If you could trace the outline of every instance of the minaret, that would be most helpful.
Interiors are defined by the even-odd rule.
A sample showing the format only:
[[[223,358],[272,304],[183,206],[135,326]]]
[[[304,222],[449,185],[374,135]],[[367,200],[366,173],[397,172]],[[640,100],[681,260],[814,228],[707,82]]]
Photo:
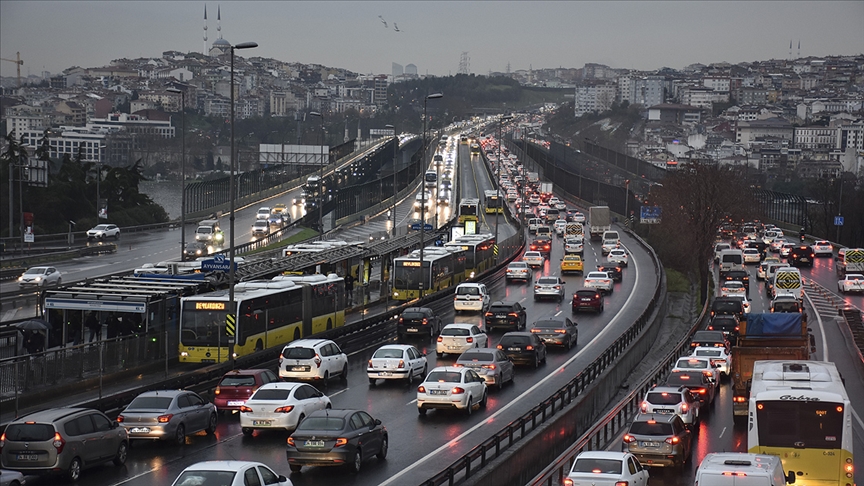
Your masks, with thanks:
[[[800,44],[800,40],[799,38],[797,49],[797,58],[801,58]]]
[[[345,120],[344,131],[343,142],[347,142],[349,139],[349,132],[348,121],[347,116]]]
[[[204,42],[204,49],[202,53],[203,55],[207,56],[208,54],[208,50],[207,43],[208,39],[207,32],[208,28],[207,23],[207,12],[206,5],[205,3],[204,12],[204,27],[203,25],[204,34],[203,38]]]
[[[222,37],[221,32],[221,5],[217,5],[217,34],[219,39],[223,38]],[[791,40],[790,42],[790,50],[791,48]]]
[[[794,41],[790,40],[789,53],[789,59],[792,60],[793,58],[793,42]]]

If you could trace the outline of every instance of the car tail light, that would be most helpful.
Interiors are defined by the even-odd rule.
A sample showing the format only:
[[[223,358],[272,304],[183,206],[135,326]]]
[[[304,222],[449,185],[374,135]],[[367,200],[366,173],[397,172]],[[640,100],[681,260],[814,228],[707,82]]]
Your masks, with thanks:
[[[647,401],[643,401],[640,405],[642,412],[647,412],[648,408],[649,405]]]
[[[509,313],[508,316],[514,317],[518,317],[518,313]]]
[[[460,368],[464,367],[464,364],[460,363],[455,363],[451,366],[455,367]]]
[[[490,317],[494,315],[493,314],[492,312],[486,312],[485,315],[486,317]]]
[[[539,290],[541,287],[539,285],[535,285],[534,288],[535,290]]]
[[[457,395],[455,394],[461,394],[465,393],[465,390],[463,388],[459,387],[455,387],[451,390],[451,394]]]
[[[4,432],[1,436],[0,434],[0,452],[2,452],[3,446],[4,448],[6,437]]]
[[[503,346],[500,344],[499,344],[495,347],[498,349],[502,349],[503,351]]]
[[[698,388],[698,393],[701,394],[706,394],[707,390],[704,388],[700,388],[699,390]]]
[[[319,369],[322,362],[322,361],[319,355],[318,356],[317,352],[313,360],[315,361],[316,367],[319,367]]]
[[[557,286],[554,286],[555,291],[556,290],[560,290],[560,286],[559,285],[555,285]]]
[[[623,441],[626,443],[631,443],[636,441],[635,437],[634,437],[629,434],[625,434],[623,437]]]
[[[57,454],[61,454],[64,447],[66,442],[60,434],[59,432],[55,432],[54,439],[52,444],[57,450]]]
[[[555,332],[557,333],[566,334],[566,329],[556,329]]]
[[[400,317],[398,321],[399,325],[400,324],[404,323],[404,318],[402,318]]]
[[[283,359],[283,355],[284,354],[280,353],[279,358],[279,363],[281,364],[284,358]]]
[[[348,444],[348,439],[346,438],[337,438],[335,443],[334,446],[335,447],[339,447],[344,446]]]
[[[533,350],[535,348],[531,345],[527,345],[525,349],[529,351]]]
[[[689,406],[687,403],[683,403],[681,406],[681,408],[682,412],[686,412],[689,410]]]
[[[427,318],[423,318],[422,323],[422,325],[427,325],[428,323],[428,322]]]
[[[419,394],[420,393],[426,393],[426,391],[425,387],[421,385],[422,386],[419,386],[417,390]]]
[[[240,406],[239,411],[242,413],[250,413],[253,411],[250,407],[243,405],[244,406]]]
[[[443,342],[443,338],[442,336],[438,336],[437,341],[438,342]]]
[[[474,340],[472,336],[471,338],[470,336],[466,338],[466,342],[469,343],[473,343]]]
[[[742,396],[737,396],[737,395],[733,397],[733,402],[736,403],[744,403],[747,401],[746,397]]]
[[[739,326],[735,326],[734,330],[737,331],[739,331]]]
[[[673,436],[666,439],[665,442],[669,444],[677,444],[681,441],[680,440],[677,436]]]
[[[371,368],[373,367],[373,364],[371,359],[369,360],[368,361],[368,367]]]
[[[574,486],[574,484],[573,480],[569,478],[565,478],[563,481],[563,485],[566,486]]]
[[[282,406],[284,407],[279,407],[274,410],[275,413],[289,413],[294,410],[294,406]]]
[[[118,415],[117,419],[115,420],[119,423],[122,423],[125,419],[126,418],[122,415]]]
[[[294,447],[295,446],[295,442],[293,438],[294,437],[288,437],[286,441],[287,445],[290,446]]]
[[[404,360],[400,360],[398,366],[399,369],[405,368],[405,364]]]
[[[168,423],[171,419],[173,416],[173,414],[166,414],[164,415],[160,415],[156,420],[160,423]]]

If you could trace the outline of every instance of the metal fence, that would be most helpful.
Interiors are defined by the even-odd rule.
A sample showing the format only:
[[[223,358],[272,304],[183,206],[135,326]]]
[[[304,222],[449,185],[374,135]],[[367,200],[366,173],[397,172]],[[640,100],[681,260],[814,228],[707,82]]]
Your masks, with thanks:
[[[666,175],[666,169],[658,167],[648,162],[616,151],[599,145],[590,140],[584,139],[582,146],[582,150],[587,154],[600,159],[614,166],[638,177],[657,182],[661,181]],[[556,146],[569,149],[570,148],[553,141],[550,150],[555,150]]]

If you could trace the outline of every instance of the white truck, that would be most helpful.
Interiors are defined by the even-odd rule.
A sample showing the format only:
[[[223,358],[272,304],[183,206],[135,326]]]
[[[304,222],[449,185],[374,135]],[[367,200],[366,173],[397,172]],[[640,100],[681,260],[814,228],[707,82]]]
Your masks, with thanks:
[[[553,191],[553,184],[550,182],[540,182],[539,187],[538,193],[539,192],[541,196],[541,199],[546,200],[552,195]]]
[[[220,246],[224,239],[224,235],[220,228],[218,219],[207,219],[199,222],[195,234],[195,240],[197,241]]]
[[[588,220],[590,236],[591,240],[600,240],[605,232],[611,230],[611,220],[609,206],[593,206],[589,208]]]

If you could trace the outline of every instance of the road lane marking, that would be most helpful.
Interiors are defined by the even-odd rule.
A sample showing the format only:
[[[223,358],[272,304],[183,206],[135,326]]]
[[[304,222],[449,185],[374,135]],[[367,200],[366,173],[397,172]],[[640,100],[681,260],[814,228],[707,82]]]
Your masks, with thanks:
[[[724,427],[721,432],[719,436],[718,435],[718,439],[723,437],[727,429],[727,427]]]
[[[415,399],[407,403],[406,406],[410,406],[417,403],[416,402],[419,400],[416,398]]]
[[[334,393],[327,395],[331,398],[344,392],[348,390],[350,388],[344,388]]]
[[[554,316],[556,317],[561,315],[563,311],[561,311],[559,310]]]
[[[609,324],[578,352],[555,370],[547,375],[517,397],[491,415],[453,439],[444,444],[380,484],[379,486],[385,486],[395,483],[403,476],[427,461],[431,458],[439,456],[441,452],[450,448],[481,427],[490,423],[498,416],[514,405],[533,393],[538,388],[542,386],[549,380],[556,376],[574,362],[585,350],[590,349],[593,343],[615,328],[614,324],[622,315],[621,311],[612,318]],[[621,309],[628,307],[637,292],[631,292]],[[639,280],[638,264],[634,268],[635,272],[634,289],[638,288]]]

